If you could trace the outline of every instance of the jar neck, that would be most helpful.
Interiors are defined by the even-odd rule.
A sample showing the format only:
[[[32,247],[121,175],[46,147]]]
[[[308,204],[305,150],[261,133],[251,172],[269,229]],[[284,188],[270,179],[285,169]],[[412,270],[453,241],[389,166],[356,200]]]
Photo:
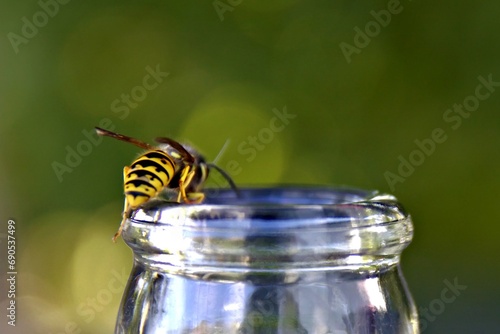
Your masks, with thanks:
[[[260,272],[298,270],[361,270],[376,271],[398,263],[401,252],[411,241],[413,234],[413,226],[410,218],[393,196],[353,189],[323,188],[261,188],[257,189],[241,189],[242,197],[238,198],[229,190],[211,193],[204,204],[190,205],[157,202],[137,211],[126,224],[123,233],[124,239],[133,250],[138,261],[145,265],[176,272],[243,272]]]

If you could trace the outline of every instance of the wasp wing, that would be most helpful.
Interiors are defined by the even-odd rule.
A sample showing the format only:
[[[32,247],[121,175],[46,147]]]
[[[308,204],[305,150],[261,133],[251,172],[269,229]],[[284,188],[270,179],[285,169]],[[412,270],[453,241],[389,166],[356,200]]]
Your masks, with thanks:
[[[131,143],[141,148],[148,150],[152,150],[156,149],[152,146],[137,139],[120,134],[116,133],[97,127],[95,127],[96,133],[100,136],[106,136],[114,138],[123,141]]]
[[[185,162],[190,163],[194,163],[195,159],[192,154],[191,154],[185,149],[183,145],[176,141],[172,139],[165,137],[158,137],[154,139],[157,143],[167,144],[175,149],[181,156]]]

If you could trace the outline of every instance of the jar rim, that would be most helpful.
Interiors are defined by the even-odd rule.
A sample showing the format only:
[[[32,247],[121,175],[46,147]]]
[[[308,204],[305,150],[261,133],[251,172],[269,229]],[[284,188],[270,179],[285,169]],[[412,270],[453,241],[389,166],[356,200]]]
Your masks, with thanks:
[[[239,198],[232,189],[209,189],[205,191],[206,195],[204,203],[200,204],[183,204],[168,202],[162,200],[152,201],[132,214],[131,220],[137,223],[148,223],[195,227],[200,225],[223,229],[242,228],[248,227],[268,229],[287,227],[323,227],[327,225],[331,228],[344,226],[355,227],[370,226],[396,222],[407,219],[409,215],[393,195],[387,194],[374,190],[364,190],[348,187],[281,186],[277,187],[241,188]]]
[[[373,191],[366,191],[352,188],[300,187],[250,188],[240,189],[242,197],[238,198],[232,190],[220,190],[215,193],[207,193],[205,204],[185,204],[161,202],[152,202],[135,212],[125,223],[122,235],[125,241],[143,262],[162,263],[181,268],[217,267],[221,265],[243,268],[265,268],[271,266],[306,268],[310,266],[330,266],[335,267],[376,265],[381,260],[384,265],[397,263],[400,253],[411,242],[413,235],[413,225],[410,217],[394,196]]]

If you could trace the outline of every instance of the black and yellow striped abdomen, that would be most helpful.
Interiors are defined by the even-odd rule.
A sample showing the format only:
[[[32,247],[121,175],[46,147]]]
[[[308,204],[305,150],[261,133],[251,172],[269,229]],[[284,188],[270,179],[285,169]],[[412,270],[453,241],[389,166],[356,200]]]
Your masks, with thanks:
[[[152,197],[156,196],[163,188],[167,186],[174,176],[176,169],[175,161],[166,153],[160,150],[153,150],[145,153],[135,160],[130,167],[125,167],[124,172],[124,190],[126,198],[126,206],[131,209],[135,209],[147,201]]]

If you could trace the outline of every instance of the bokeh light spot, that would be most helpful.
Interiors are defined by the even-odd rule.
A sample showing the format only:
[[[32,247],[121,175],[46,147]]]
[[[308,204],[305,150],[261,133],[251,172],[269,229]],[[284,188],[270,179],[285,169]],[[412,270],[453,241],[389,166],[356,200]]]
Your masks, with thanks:
[[[286,133],[289,129],[289,125],[283,125],[282,130],[278,132],[272,130],[276,116],[272,108],[280,109],[284,106],[267,106],[263,107],[252,102],[252,97],[244,88],[232,86],[218,89],[199,104],[191,114],[181,132],[181,138],[187,138],[205,152],[209,161],[215,158],[226,141],[230,140],[228,147],[217,164],[228,171],[236,181],[244,183],[263,184],[279,182],[286,163]],[[227,170],[228,164],[235,164],[231,161],[236,161],[238,167]]]

